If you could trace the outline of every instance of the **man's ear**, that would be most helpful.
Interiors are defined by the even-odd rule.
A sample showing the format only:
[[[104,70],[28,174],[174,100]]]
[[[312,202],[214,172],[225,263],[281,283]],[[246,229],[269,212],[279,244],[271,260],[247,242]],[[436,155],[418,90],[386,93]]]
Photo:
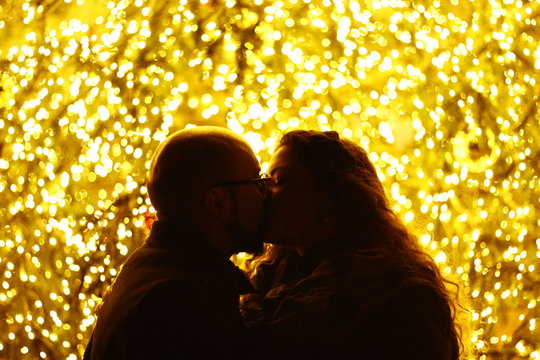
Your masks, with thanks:
[[[206,192],[204,198],[204,202],[205,206],[210,213],[215,216],[221,218],[227,218],[230,216],[232,204],[232,200],[229,193],[222,188],[212,188]]]

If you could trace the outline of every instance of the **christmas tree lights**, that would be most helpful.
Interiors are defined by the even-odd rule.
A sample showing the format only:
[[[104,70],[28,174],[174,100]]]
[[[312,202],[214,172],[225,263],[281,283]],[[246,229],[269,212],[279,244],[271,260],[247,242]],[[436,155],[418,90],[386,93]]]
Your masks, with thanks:
[[[0,3],[0,275],[0,359],[80,359],[95,321],[94,308],[130,252],[144,241],[153,210],[146,194],[145,179],[153,149],[171,132],[185,127],[211,124],[228,127],[248,139],[265,168],[278,137],[290,128],[333,129],[361,144],[369,152],[396,210],[439,264],[444,274],[463,283],[462,291],[469,297],[473,331],[465,340],[475,350],[474,359],[540,359],[540,218],[540,109],[540,2],[517,0],[380,0],[366,1],[295,0],[107,1],[59,0],[36,1],[10,0]]]

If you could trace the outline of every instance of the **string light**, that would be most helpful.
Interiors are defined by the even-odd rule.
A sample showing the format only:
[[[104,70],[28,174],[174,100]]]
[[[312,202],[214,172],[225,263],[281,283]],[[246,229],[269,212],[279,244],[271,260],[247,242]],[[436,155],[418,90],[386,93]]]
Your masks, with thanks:
[[[478,359],[505,358],[540,359],[539,296],[536,287],[540,248],[538,211],[540,203],[539,155],[540,37],[538,33],[539,1],[490,0],[481,3],[470,0],[440,0],[416,3],[407,0],[339,1],[288,0],[243,2],[235,0],[166,1],[120,0],[100,3],[78,0],[57,1],[54,6],[23,0],[0,4],[0,135],[0,215],[3,221],[0,243],[0,316],[3,322],[0,338],[0,358],[19,359],[80,358],[95,321],[94,308],[130,252],[145,240],[148,220],[153,212],[144,183],[153,149],[172,131],[186,127],[210,124],[225,126],[246,137],[266,167],[273,147],[282,132],[292,128],[333,129],[361,144],[370,154],[396,210],[448,276],[458,277],[472,301],[473,331],[470,340]]]

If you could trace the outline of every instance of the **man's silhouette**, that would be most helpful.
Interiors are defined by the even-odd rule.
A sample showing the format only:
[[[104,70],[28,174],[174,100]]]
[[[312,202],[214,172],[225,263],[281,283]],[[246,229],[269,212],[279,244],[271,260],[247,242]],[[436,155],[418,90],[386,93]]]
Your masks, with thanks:
[[[250,147],[242,138],[227,130],[214,127],[201,127],[177,131],[158,147],[152,162],[148,182],[148,193],[159,218],[153,224],[151,233],[145,243],[130,256],[116,280],[110,293],[99,312],[98,319],[84,357],[89,360],[106,359],[132,359],[229,358],[241,347],[244,328],[238,309],[239,293],[250,291],[249,282],[228,259],[234,253],[242,251],[253,252],[261,249],[262,243],[256,234],[266,192],[266,179],[259,177],[260,166]]]

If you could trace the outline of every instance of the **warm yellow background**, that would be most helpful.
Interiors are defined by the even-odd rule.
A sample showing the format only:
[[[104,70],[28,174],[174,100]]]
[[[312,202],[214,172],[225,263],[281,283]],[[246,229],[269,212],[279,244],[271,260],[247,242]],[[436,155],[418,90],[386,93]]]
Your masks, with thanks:
[[[370,154],[396,210],[449,277],[459,281],[472,317],[472,330],[465,336],[477,359],[540,359],[540,287],[539,190],[540,2],[536,1],[487,0],[383,1],[292,0],[118,1],[0,1],[0,359],[79,359],[94,323],[93,308],[131,250],[145,240],[145,222],[152,214],[143,183],[153,149],[169,132],[188,126],[207,124],[226,126],[245,136],[265,165],[281,132],[294,128],[332,129],[360,143]]]

